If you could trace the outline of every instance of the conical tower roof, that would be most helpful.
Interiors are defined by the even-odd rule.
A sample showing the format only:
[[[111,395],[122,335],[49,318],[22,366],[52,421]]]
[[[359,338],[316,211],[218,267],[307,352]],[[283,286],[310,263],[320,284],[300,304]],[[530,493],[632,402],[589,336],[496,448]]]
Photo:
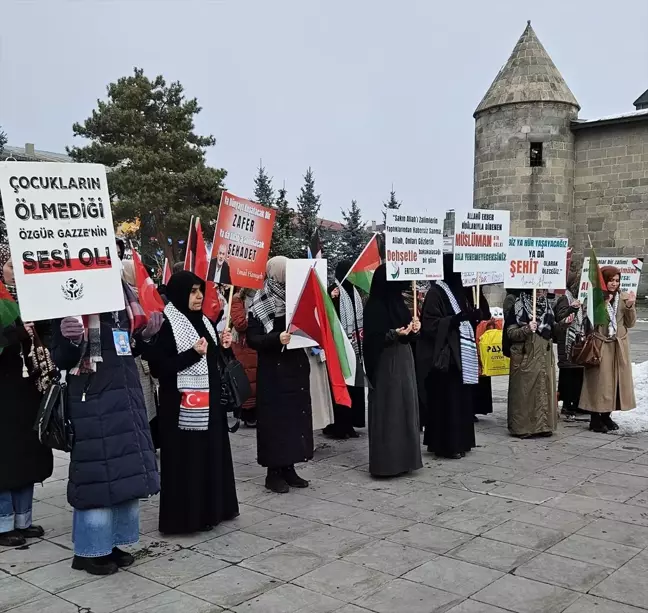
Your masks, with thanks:
[[[548,54],[536,35],[529,21],[507,62],[497,75],[475,112],[475,116],[487,109],[503,105],[524,102],[560,102],[573,105],[580,110],[580,106]]]

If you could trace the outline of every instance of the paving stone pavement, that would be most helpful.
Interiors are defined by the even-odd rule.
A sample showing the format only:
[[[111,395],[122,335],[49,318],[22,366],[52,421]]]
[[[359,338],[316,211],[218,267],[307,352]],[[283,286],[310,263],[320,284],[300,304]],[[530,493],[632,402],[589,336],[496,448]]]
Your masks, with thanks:
[[[563,423],[551,439],[520,440],[509,438],[506,428],[506,380],[494,381],[495,413],[477,423],[477,448],[461,461],[444,461],[424,453],[425,468],[411,475],[389,480],[373,480],[367,472],[368,453],[366,431],[356,441],[332,442],[318,436],[315,460],[299,470],[312,484],[311,488],[281,496],[269,494],[263,487],[263,470],[255,464],[255,431],[243,430],[231,437],[242,516],[209,532],[180,538],[163,538],[157,531],[157,498],[141,502],[141,542],[134,550],[138,561],[132,568],[107,578],[94,578],[70,569],[72,515],[65,496],[68,457],[57,452],[54,477],[36,489],[35,521],[45,526],[45,538],[18,549],[0,548],[0,612],[25,613],[212,613],[224,611],[237,613],[642,613],[648,609],[648,434],[625,437],[589,433],[586,423]]]

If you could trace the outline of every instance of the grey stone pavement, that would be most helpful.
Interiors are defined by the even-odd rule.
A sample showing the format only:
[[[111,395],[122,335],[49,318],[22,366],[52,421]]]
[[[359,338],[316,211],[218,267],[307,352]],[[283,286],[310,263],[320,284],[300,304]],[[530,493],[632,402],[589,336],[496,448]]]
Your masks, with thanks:
[[[331,442],[319,437],[315,460],[300,470],[311,482],[311,488],[281,496],[269,494],[263,487],[263,471],[255,462],[255,431],[245,430],[231,436],[241,510],[240,517],[211,531],[183,538],[163,538],[157,531],[157,499],[142,502],[141,542],[134,550],[138,561],[132,568],[107,578],[96,578],[70,569],[72,513],[66,501],[67,456],[57,453],[54,477],[36,490],[35,521],[46,528],[45,538],[20,549],[0,549],[0,612],[25,613],[201,613],[227,611],[237,613],[505,613],[640,613],[648,608],[648,434],[625,437],[589,433],[585,423],[562,424],[554,438],[520,441],[508,436],[506,428],[506,380],[500,377],[494,384],[495,413],[477,424],[477,448],[461,461],[439,461],[425,452],[423,469],[406,477],[374,481],[367,472],[368,454],[366,432],[355,441]],[[648,325],[642,324],[633,333],[633,353],[635,360],[648,359]]]

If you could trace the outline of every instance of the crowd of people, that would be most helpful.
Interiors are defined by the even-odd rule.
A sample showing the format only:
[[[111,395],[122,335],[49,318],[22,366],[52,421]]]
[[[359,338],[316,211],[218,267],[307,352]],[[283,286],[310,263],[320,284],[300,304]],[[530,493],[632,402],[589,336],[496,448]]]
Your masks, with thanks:
[[[208,530],[239,515],[239,511],[224,395],[224,368],[234,357],[242,363],[253,391],[242,407],[243,424],[256,428],[257,460],[267,471],[265,487],[278,494],[310,486],[295,467],[314,458],[314,429],[323,428],[325,435],[341,440],[358,437],[357,428],[368,427],[369,471],[376,478],[396,477],[422,468],[421,431],[425,448],[438,457],[459,460],[475,448],[475,415],[492,413],[491,380],[480,371],[477,331],[480,322],[492,320],[485,294],[463,287],[461,275],[453,271],[451,255],[444,255],[444,280],[430,284],[419,308],[409,283],[388,280],[385,264],[376,269],[368,298],[345,279],[352,263],[342,262],[328,291],[357,359],[356,380],[348,387],[351,407],[333,404],[326,372],[326,357],[319,348],[286,350],[292,339],[286,312],[286,257],[270,258],[262,290],[236,289],[229,313],[226,299],[216,322],[203,315],[206,281],[179,267],[160,291],[166,305],[163,312],[146,316],[138,301],[132,266],[123,261],[123,289],[125,310],[33,324],[19,320],[0,330],[0,503],[0,546],[21,546],[29,539],[43,536],[43,529],[32,523],[33,487],[53,474],[52,451],[40,443],[33,426],[42,397],[43,362],[67,373],[68,408],[75,435],[70,461],[67,497],[73,509],[74,569],[97,575],[111,574],[135,561],[122,548],[139,540],[139,501],[160,493],[159,531],[163,534],[185,534]],[[627,330],[636,324],[635,295],[620,292],[620,271],[609,266],[603,269],[609,325],[590,330],[601,343],[600,367],[585,369],[571,361],[572,347],[589,324],[570,278],[570,290],[556,300],[539,291],[535,304],[528,292],[509,292],[504,303],[503,348],[510,357],[508,421],[511,436],[551,436],[558,424],[557,390],[568,420],[579,411],[591,413],[590,429],[601,433],[617,428],[610,413],[635,407]],[[11,254],[6,244],[0,247],[0,279],[15,297]],[[37,363],[29,359],[38,344],[47,359]],[[130,339],[126,349],[116,346],[116,332]],[[560,379],[557,383],[553,343],[557,343]],[[218,256],[214,265],[225,267]]]

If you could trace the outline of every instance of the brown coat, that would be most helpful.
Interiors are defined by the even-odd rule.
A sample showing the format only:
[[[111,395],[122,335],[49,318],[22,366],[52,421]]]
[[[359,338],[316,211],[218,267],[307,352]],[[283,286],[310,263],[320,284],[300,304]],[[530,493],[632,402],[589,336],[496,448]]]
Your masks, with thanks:
[[[515,324],[507,327],[506,331],[511,342],[510,374],[508,396],[508,429],[513,436],[527,436],[555,432],[558,419],[556,384],[556,368],[552,340],[546,340],[526,327]]]
[[[244,302],[238,295],[234,295],[232,302],[232,307],[231,320],[234,328],[238,335],[238,340],[232,346],[236,359],[240,361],[244,368],[251,386],[252,394],[248,400],[242,405],[243,410],[256,408],[257,357],[257,352],[248,346],[246,338],[246,333],[248,326],[248,320]]]
[[[636,407],[628,337],[628,329],[634,327],[637,318],[635,306],[627,307],[625,301],[630,297],[624,293],[620,297],[617,313],[617,336],[613,339],[607,338],[607,331],[605,326],[598,326],[596,334],[603,341],[601,366],[585,369],[584,378],[579,406],[584,410],[602,413],[606,413],[616,410],[629,410]]]

